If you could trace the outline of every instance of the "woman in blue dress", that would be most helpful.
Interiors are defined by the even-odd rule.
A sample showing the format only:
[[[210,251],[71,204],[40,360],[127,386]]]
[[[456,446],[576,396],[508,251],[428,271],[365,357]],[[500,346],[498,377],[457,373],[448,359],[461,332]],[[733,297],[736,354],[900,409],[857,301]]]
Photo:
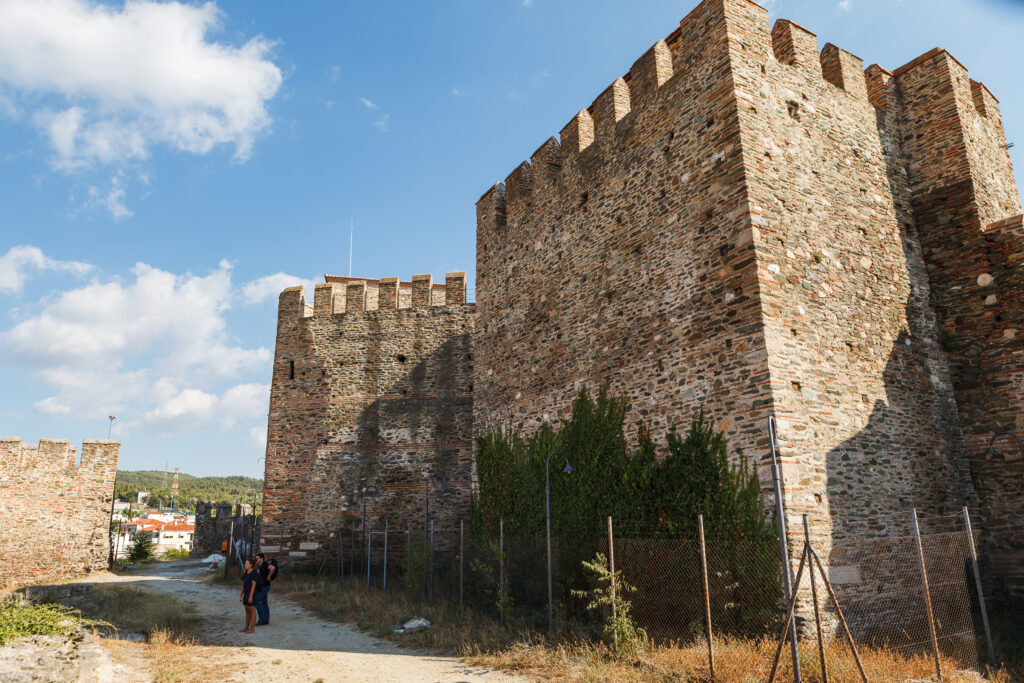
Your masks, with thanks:
[[[242,587],[240,598],[245,610],[245,627],[238,632],[245,633],[253,633],[256,620],[256,612],[254,602],[254,597],[259,579],[259,575],[250,560],[246,560],[244,564],[244,573],[242,577]]]

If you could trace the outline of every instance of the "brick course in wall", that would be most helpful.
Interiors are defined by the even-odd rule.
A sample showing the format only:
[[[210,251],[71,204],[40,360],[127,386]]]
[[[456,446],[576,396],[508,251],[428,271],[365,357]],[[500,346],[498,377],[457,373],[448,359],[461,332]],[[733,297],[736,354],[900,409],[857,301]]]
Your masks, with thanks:
[[[431,514],[439,524],[453,524],[467,515],[472,475],[472,331],[475,305],[465,303],[465,273],[449,273],[444,284],[434,284],[430,275],[415,276],[412,280],[327,277],[327,282],[316,286],[313,310],[308,309],[302,288],[292,288],[281,294],[270,410],[266,460],[263,550],[299,562],[323,559],[324,552],[336,554],[337,541],[329,542],[334,533],[361,518],[365,486],[367,515],[373,525],[405,528],[409,522],[423,528],[425,475],[445,486],[431,491]]]
[[[84,440],[78,464],[76,449],[65,440],[41,440],[38,446],[24,443],[18,438],[0,439],[0,563],[5,567],[2,580],[8,587],[31,585],[72,578],[107,568],[110,551],[109,525],[120,441],[111,440]]]

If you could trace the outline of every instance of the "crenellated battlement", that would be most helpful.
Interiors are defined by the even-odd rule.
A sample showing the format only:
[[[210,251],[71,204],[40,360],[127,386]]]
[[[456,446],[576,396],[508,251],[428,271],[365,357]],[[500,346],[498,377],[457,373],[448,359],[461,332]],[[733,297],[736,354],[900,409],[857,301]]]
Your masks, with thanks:
[[[0,554],[8,570],[0,584],[29,585],[73,577],[106,568],[110,549],[108,530],[120,442],[116,440],[83,440],[80,452],[80,463],[76,462],[78,451],[64,439],[42,439],[36,444],[22,442],[17,436],[0,439]]]
[[[302,286],[286,288],[279,298],[279,318],[302,318],[338,315],[352,315],[381,310],[393,310],[457,305],[466,303],[466,275],[464,271],[446,273],[445,283],[434,283],[431,274],[416,275],[409,281],[403,281],[396,277],[379,279],[343,276],[325,275],[326,282],[317,284],[314,291],[314,303],[311,309],[305,302],[305,292]]]
[[[528,161],[522,162],[508,177],[485,192],[477,203],[479,228],[494,229],[517,223],[541,202],[534,199],[559,188],[559,182],[581,156],[598,157],[620,137],[620,124],[658,106],[659,92],[674,77],[690,77],[686,70],[694,40],[710,40],[697,29],[707,14],[723,14],[731,49],[743,58],[765,63],[769,59],[782,66],[799,70],[807,77],[835,86],[829,96],[847,98],[885,111],[892,107],[896,97],[896,79],[942,54],[963,73],[957,84],[963,90],[965,102],[971,102],[980,116],[999,118],[998,101],[983,83],[968,79],[966,67],[944,50],[936,48],[891,72],[875,64],[865,69],[861,58],[829,42],[819,51],[815,33],[789,19],[778,19],[770,28],[766,9],[750,0],[705,0],[680,22],[680,27],[646,51],[626,74],[614,80],[589,106],[578,111],[561,130],[558,138],[549,138]],[[753,16],[753,30],[740,26],[739,15],[748,20]],[[630,139],[626,144],[643,144]],[[686,87],[676,92],[687,93]]]
[[[0,472],[4,472],[7,476],[37,476],[42,475],[68,478],[103,475],[111,465],[111,457],[116,467],[117,450],[120,442],[115,440],[84,440],[81,450],[81,460],[78,459],[78,450],[65,439],[42,439],[36,444],[22,442],[17,436],[0,439]]]

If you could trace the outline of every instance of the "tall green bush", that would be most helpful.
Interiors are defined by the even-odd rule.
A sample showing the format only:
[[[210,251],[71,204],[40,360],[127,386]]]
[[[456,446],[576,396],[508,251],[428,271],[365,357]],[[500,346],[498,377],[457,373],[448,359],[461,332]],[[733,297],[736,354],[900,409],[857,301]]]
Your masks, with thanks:
[[[617,538],[652,538],[685,540],[695,549],[698,513],[703,515],[709,552],[713,552],[713,581],[737,604],[751,606],[718,616],[740,628],[769,619],[778,588],[777,533],[762,504],[756,470],[740,451],[730,459],[726,439],[702,409],[692,418],[686,432],[669,431],[664,458],[657,458],[657,448],[643,425],[639,426],[637,447],[630,449],[624,434],[626,401],[600,389],[594,397],[582,389],[575,399],[570,417],[554,425],[544,425],[527,439],[508,428],[496,428],[477,436],[476,452],[479,489],[470,524],[474,534],[497,535],[499,519],[504,518],[506,537],[543,537],[545,530],[545,463],[551,452],[551,483],[552,529],[558,551],[563,597],[586,581],[581,562],[592,557],[607,537],[607,516],[613,517]],[[672,564],[693,568],[687,557],[660,557],[654,562],[663,568]],[[562,473],[567,458],[574,470],[571,474]]]

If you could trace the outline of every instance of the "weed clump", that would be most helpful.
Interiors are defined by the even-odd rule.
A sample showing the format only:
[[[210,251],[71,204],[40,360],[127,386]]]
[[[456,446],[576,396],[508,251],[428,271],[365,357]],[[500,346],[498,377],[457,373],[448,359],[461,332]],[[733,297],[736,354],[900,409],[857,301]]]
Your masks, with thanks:
[[[82,628],[114,628],[110,623],[102,620],[84,618],[78,610],[63,605],[48,603],[36,605],[21,605],[14,601],[0,602],[0,646],[17,638],[35,635],[55,635],[69,637],[77,635]]]

